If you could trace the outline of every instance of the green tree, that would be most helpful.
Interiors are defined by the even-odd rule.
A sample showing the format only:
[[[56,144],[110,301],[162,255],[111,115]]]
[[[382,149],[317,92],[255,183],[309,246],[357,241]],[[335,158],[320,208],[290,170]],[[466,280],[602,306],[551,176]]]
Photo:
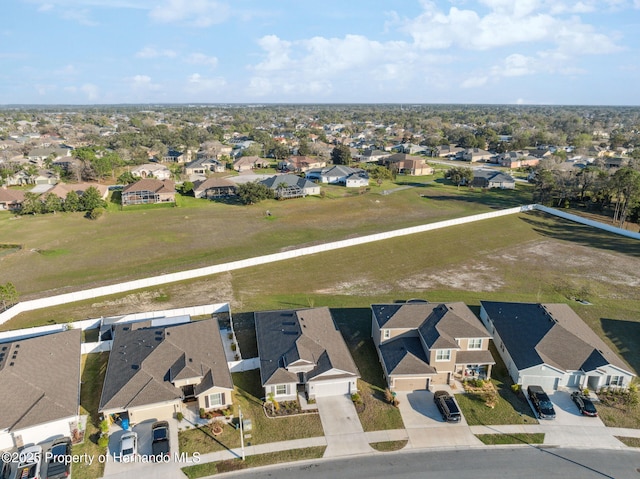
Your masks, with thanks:
[[[42,213],[54,213],[63,210],[62,200],[56,195],[52,193],[48,193],[45,198],[42,208]]]
[[[72,190],[67,193],[63,205],[63,210],[66,212],[75,212],[79,211],[81,207],[80,198],[75,190]]]
[[[193,182],[189,181],[184,181],[181,188],[181,192],[184,196],[185,195],[193,194],[193,190],[194,186]]]
[[[543,168],[536,169],[534,180],[534,193],[533,197],[535,202],[542,204],[547,204],[552,200],[555,189],[556,189],[557,183],[555,176],[550,170]]]
[[[307,156],[311,154],[311,149],[307,140],[300,140],[298,147],[298,154],[302,156]]]
[[[273,199],[275,196],[274,191],[262,183],[256,182],[249,182],[238,185],[237,189],[237,193],[242,203],[248,205],[254,204],[266,199]]]
[[[339,145],[332,149],[331,155],[331,159],[334,164],[339,165],[344,165],[349,166],[352,161],[352,157],[350,149],[347,145]]]
[[[473,171],[471,168],[461,167],[452,167],[447,171],[445,176],[449,178],[453,183],[457,185],[458,189],[460,185],[465,184],[469,185],[473,179]]]
[[[97,188],[92,186],[86,190],[80,198],[80,203],[82,211],[89,211],[93,210],[97,208],[105,208],[106,204]]]
[[[20,212],[22,214],[37,214],[42,212],[42,203],[39,198],[39,195],[28,191],[25,195]]]
[[[623,227],[630,209],[633,209],[640,201],[640,172],[630,167],[625,167],[618,170],[611,179],[612,187],[616,195],[616,203],[614,213],[613,221],[621,227]]]
[[[135,183],[138,179],[130,172],[128,171],[123,173],[118,177],[116,181],[120,184],[130,184]]]

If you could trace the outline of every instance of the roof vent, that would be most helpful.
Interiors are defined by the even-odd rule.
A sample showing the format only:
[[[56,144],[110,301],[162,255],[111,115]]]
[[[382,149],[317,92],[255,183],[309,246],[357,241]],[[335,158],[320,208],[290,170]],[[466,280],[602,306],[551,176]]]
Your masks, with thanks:
[[[139,369],[139,365],[135,364],[132,364],[131,367],[133,370],[137,370]]]
[[[9,365],[10,366],[14,366],[14,362],[10,362]]]
[[[18,344],[15,344],[15,348],[20,348],[20,343],[16,343]]]

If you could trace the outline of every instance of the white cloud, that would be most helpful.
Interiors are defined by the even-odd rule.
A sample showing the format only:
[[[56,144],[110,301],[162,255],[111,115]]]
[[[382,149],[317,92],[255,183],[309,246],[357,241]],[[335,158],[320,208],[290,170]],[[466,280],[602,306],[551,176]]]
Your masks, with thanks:
[[[96,101],[99,97],[99,87],[96,85],[89,83],[84,83],[80,88],[81,91],[85,94],[87,99],[91,101]]]
[[[226,86],[226,80],[221,77],[210,78],[204,77],[198,73],[194,73],[187,78],[187,85],[186,90],[190,93],[198,93],[206,91],[210,91],[219,90]]]
[[[489,78],[488,76],[471,76],[466,79],[460,84],[461,88],[475,88],[483,86],[486,84]]]
[[[213,56],[208,56],[202,53],[192,53],[186,57],[186,62],[191,64],[202,65],[207,66],[211,68],[215,68],[218,63],[217,57]]]
[[[139,90],[156,91],[161,89],[160,85],[153,83],[151,77],[144,75],[136,75],[128,80],[132,86],[135,90]]]
[[[138,58],[150,59],[162,57],[173,58],[177,56],[177,54],[175,51],[168,49],[162,50],[158,50],[152,47],[147,46],[140,50],[134,55]]]
[[[161,4],[154,7],[149,14],[152,19],[161,23],[182,23],[197,27],[207,27],[216,24],[222,23],[228,19],[230,15],[230,9],[226,4],[213,0],[164,0]]]

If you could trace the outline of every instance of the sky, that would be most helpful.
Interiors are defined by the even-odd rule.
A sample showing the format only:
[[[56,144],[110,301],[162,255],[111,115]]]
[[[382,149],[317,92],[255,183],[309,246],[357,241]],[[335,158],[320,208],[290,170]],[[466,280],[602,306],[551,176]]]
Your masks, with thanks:
[[[640,0],[322,0],[70,0],[3,0],[4,21],[0,25],[0,105],[18,104],[215,103],[422,103],[640,105]]]

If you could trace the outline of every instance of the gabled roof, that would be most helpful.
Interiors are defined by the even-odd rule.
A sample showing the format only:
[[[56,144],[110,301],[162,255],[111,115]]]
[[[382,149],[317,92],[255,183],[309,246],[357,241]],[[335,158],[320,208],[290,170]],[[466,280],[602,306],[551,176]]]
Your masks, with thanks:
[[[312,188],[317,186],[312,182],[310,181],[295,175],[287,174],[282,175],[277,175],[267,178],[259,182],[273,190],[277,189],[279,185],[284,183],[286,187],[297,186],[302,189]]]
[[[230,187],[236,189],[237,185],[229,180],[224,178],[218,178],[212,177],[203,181],[199,181],[194,183],[194,191],[204,191],[210,188]]]
[[[80,384],[81,331],[76,329],[0,344],[0,430],[5,429],[12,431],[78,415]]]
[[[463,338],[487,338],[491,336],[479,320],[463,302],[448,303],[436,305],[432,312],[420,326],[418,331],[427,346],[431,349],[459,349],[456,339]]]
[[[307,373],[307,379],[311,380],[323,374],[338,370],[341,375],[359,377],[359,372],[341,335],[335,325],[329,309],[327,307],[301,310],[283,310],[255,312],[255,323],[262,385],[299,382],[297,375],[287,370],[287,366],[300,360],[313,365],[312,369]]]
[[[474,178],[482,178],[488,181],[493,182],[515,182],[513,177],[505,173],[499,171],[487,169],[474,169],[473,172]]]
[[[232,389],[233,385],[227,364],[219,329],[215,320],[211,319],[161,327],[150,327],[150,322],[118,324],[114,332],[114,338],[100,403],[100,410],[113,409],[124,410],[131,407],[147,405],[181,398],[181,390],[173,385],[173,381],[191,378],[201,379],[200,385],[196,387],[196,391],[203,391],[215,387]]]
[[[4,188],[5,187],[0,187],[0,203],[17,204],[23,202],[25,197],[25,192],[22,190],[12,190]]]
[[[389,375],[413,375],[435,374],[436,370],[428,364],[428,359],[419,338],[415,337],[400,337],[380,345],[379,349]]]
[[[485,310],[518,369],[522,370],[531,367],[544,364],[566,371],[582,370],[586,372],[607,364],[613,365],[631,374],[630,369],[567,304],[558,304],[516,303],[481,301],[482,306]]]

